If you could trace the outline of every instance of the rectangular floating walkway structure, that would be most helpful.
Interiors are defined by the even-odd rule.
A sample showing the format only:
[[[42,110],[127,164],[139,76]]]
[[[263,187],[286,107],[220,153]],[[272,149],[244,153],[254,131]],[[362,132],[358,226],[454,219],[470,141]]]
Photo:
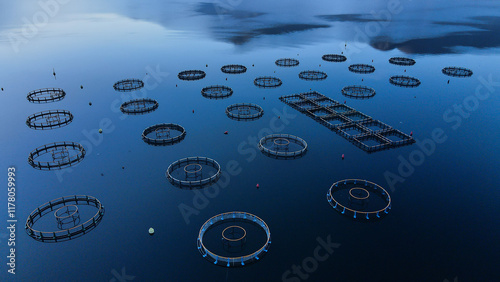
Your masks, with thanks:
[[[354,109],[344,104],[342,104],[316,91],[312,91],[280,97],[280,101],[308,116],[319,123],[340,135],[361,149],[369,153],[412,144],[416,142],[412,137],[384,123]]]

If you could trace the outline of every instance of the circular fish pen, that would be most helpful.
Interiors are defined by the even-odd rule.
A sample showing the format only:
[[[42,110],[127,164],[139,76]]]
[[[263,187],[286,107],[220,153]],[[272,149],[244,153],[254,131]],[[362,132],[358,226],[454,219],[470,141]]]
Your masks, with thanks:
[[[41,146],[30,152],[28,159],[28,163],[34,168],[41,170],[56,170],[65,168],[76,164],[83,160],[86,152],[83,146],[74,142],[55,142]]]
[[[206,87],[205,87],[201,90],[201,94],[206,98],[211,99],[222,99],[230,97],[233,93],[233,91],[230,87],[221,85],[214,85]]]
[[[113,85],[114,90],[121,92],[129,92],[134,91],[140,89],[144,87],[144,83],[142,80],[136,79],[125,79],[117,82]]]
[[[268,252],[271,242],[271,237],[270,230],[266,223],[260,218],[255,215],[244,212],[235,211],[219,214],[210,218],[201,226],[197,240],[197,247],[202,256],[209,261],[216,265],[227,267],[242,267],[259,260]],[[217,240],[210,240],[210,233],[219,235],[221,238]]]
[[[221,171],[220,165],[215,160],[204,157],[187,157],[174,162],[167,168],[166,175],[167,179],[175,186],[182,188],[199,188],[213,184],[219,179]]]
[[[124,113],[133,115],[136,114],[143,114],[151,112],[157,109],[159,105],[157,101],[153,99],[148,98],[144,98],[142,99],[136,99],[125,102],[120,106],[120,110]]]
[[[75,195],[71,196],[67,196],[55,199],[40,206],[31,213],[28,217],[25,225],[25,229],[28,235],[34,239],[41,242],[52,243],[71,240],[82,236],[96,228],[98,224],[102,221],[105,211],[104,207],[98,199],[94,197],[85,195]],[[53,231],[40,231],[38,226],[35,230],[34,224],[38,222],[41,227]],[[54,218],[49,218],[48,214],[53,214]],[[58,229],[53,228],[54,224]]]
[[[324,72],[312,70],[313,71],[309,70],[310,71],[303,71],[299,73],[299,78],[303,79],[304,80],[312,81],[323,80],[327,78],[327,74]]]
[[[278,87],[282,85],[282,81],[278,78],[277,77],[265,76],[260,76],[262,77],[257,77],[254,81],[254,85],[261,88],[274,88]]]
[[[259,105],[251,103],[239,103],[228,106],[225,111],[227,116],[232,119],[237,120],[246,120],[244,121],[254,120],[258,119],[263,116],[264,112],[264,110]]]
[[[41,130],[57,128],[62,127],[71,123],[73,119],[73,115],[69,111],[63,110],[47,110],[49,111],[44,111],[33,114],[29,116],[26,121],[27,126],[33,129]]]
[[[277,66],[284,67],[294,67],[299,65],[299,60],[291,58],[282,58],[277,60],[276,59],[275,63]]]
[[[262,138],[259,142],[258,146],[260,151],[266,155],[272,157],[284,159],[293,158],[298,158],[302,156],[306,153],[307,149],[307,144],[305,140],[296,136],[287,134],[272,134]]]
[[[389,63],[396,65],[403,66],[411,66],[415,64],[416,63],[414,59],[402,57],[393,57],[389,59]]]
[[[40,89],[34,90],[28,93],[27,98],[28,101],[32,103],[47,103],[59,101],[63,99],[66,95],[65,91],[63,89],[57,88],[43,88],[45,89]]]
[[[367,99],[373,97],[376,93],[374,89],[366,86],[362,86],[354,85],[352,86],[347,86],[343,88],[342,87],[341,93],[345,96],[355,99]]]
[[[442,69],[442,73],[449,76],[456,77],[468,77],[472,76],[473,72],[472,70],[466,68],[460,67],[446,67]]]
[[[370,65],[364,64],[353,64],[348,67],[349,71],[356,73],[365,74],[369,73],[373,73],[375,71],[375,67]]]
[[[178,74],[178,78],[181,80],[185,80],[190,81],[203,79],[206,75],[207,74],[203,71],[199,70],[185,70],[187,71],[183,71]]]
[[[343,62],[347,60],[346,56],[337,54],[326,54],[322,56],[322,58],[324,61],[333,62]]]
[[[402,87],[406,87],[411,88],[419,86],[421,83],[419,79],[412,77],[408,76],[404,76],[396,75],[398,76],[394,76],[390,77],[389,82],[394,85]]]
[[[230,65],[225,65],[221,67],[221,71],[224,73],[229,74],[239,74],[244,73],[248,70],[247,69],[245,66],[237,64],[228,64]]]
[[[186,133],[185,129],[181,126],[177,124],[169,123],[160,123],[162,124],[157,124],[149,127],[144,130],[142,134],[142,139],[147,143],[153,145],[169,145],[177,143],[181,141],[185,138]]]
[[[327,194],[327,200],[334,209],[340,213],[358,220],[375,220],[387,215],[391,208],[391,197],[385,189],[374,183],[366,180],[354,179],[346,179],[334,183],[330,188]]]

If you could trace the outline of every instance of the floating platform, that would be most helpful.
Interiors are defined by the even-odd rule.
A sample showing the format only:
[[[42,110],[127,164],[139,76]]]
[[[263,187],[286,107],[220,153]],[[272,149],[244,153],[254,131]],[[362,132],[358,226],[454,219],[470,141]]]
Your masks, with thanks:
[[[257,77],[254,81],[254,85],[255,85],[260,88],[274,88],[278,87],[282,85],[282,81],[278,78],[277,77],[265,76],[260,76],[262,77]]]
[[[218,181],[221,173],[221,169],[219,164],[214,160],[209,158],[203,157],[188,157],[176,161],[171,164],[168,168],[166,172],[166,176],[169,181],[175,186],[182,188],[201,188],[206,186],[211,185]],[[208,177],[203,176],[203,169],[202,165],[206,165],[211,167],[215,169],[215,173]],[[185,180],[180,179],[173,176],[174,171],[179,169],[183,169],[185,176]]]
[[[63,89],[57,88],[43,88],[45,89],[40,89],[34,90],[28,93],[27,98],[28,101],[32,103],[47,103],[59,101],[63,99],[66,95],[65,91]]]
[[[144,83],[142,80],[136,79],[125,79],[117,82],[113,85],[114,90],[121,92],[129,92],[134,91],[140,89],[144,87]]]
[[[346,56],[338,54],[326,54],[322,56],[322,58],[324,61],[333,62],[343,62],[347,60]]]
[[[209,261],[216,265],[227,267],[242,267],[260,260],[269,250],[271,242],[271,237],[270,230],[266,223],[260,218],[255,215],[244,212],[234,211],[216,215],[209,219],[201,226],[197,240],[197,247],[202,256]],[[203,240],[206,232],[219,225],[226,222],[245,222],[257,225],[266,233],[266,240],[264,244],[254,252],[244,256],[236,256],[232,257],[222,256],[211,251],[206,247]],[[246,234],[246,230],[242,235],[235,239],[225,236],[225,231],[229,228],[235,228],[244,229],[236,225],[234,225],[227,228],[222,232],[223,240],[235,242],[244,239]]]
[[[73,116],[70,111],[62,110],[47,110],[49,111],[44,111],[33,114],[29,116],[26,121],[27,126],[33,129],[39,130],[52,129],[62,127],[67,125],[72,122]]]
[[[248,70],[247,69],[245,66],[237,64],[230,64],[228,65],[224,65],[221,69],[222,72],[228,74],[239,74],[244,73]]]
[[[186,134],[185,129],[181,126],[177,124],[169,123],[162,123],[151,126],[147,128],[143,131],[142,136],[143,141],[149,144],[154,145],[170,145],[175,144],[181,141],[185,138]]]
[[[374,89],[366,86],[352,85],[354,86],[347,86],[342,89],[341,92],[344,96],[355,99],[367,99],[373,97],[376,93]]]
[[[213,85],[204,88],[201,90],[201,94],[206,98],[211,99],[222,99],[230,97],[233,93],[233,91],[230,87],[222,85]]]
[[[323,80],[327,78],[327,74],[325,72],[313,70],[309,70],[307,71],[303,71],[299,73],[299,78],[303,79],[304,80],[312,81]]]
[[[133,115],[149,113],[157,109],[159,105],[157,101],[153,99],[148,98],[144,98],[142,99],[136,99],[125,102],[121,105],[120,110],[124,113]]]
[[[446,67],[442,69],[442,73],[449,76],[456,77],[469,77],[473,75],[473,71],[469,69],[461,67]]]
[[[421,83],[419,79],[413,77],[407,76],[395,75],[397,76],[391,76],[389,80],[390,83],[397,86],[411,88],[418,87]]]
[[[287,134],[272,134],[262,138],[259,142],[258,147],[261,152],[268,156],[281,159],[293,159],[301,157],[306,153],[307,149],[307,145],[306,141],[299,137],[293,135]],[[295,148],[290,148],[291,144],[296,144]]]
[[[416,143],[412,137],[346,105],[338,102],[315,91],[311,91],[303,93],[279,97],[280,101],[308,116],[319,123],[340,135],[361,149],[369,153],[411,144]]]
[[[292,58],[282,58],[277,60],[276,59],[275,63],[277,66],[284,67],[294,67],[299,65],[299,60]]]
[[[363,74],[372,73],[375,71],[375,67],[371,65],[363,64],[352,64],[354,65],[350,65],[348,69],[352,72],[357,73]]]
[[[25,225],[25,229],[28,235],[34,239],[41,242],[52,243],[66,241],[80,237],[95,229],[102,220],[105,212],[104,207],[98,199],[92,196],[80,195],[75,195],[58,198],[53,200],[40,206],[31,213],[28,217]],[[59,230],[49,231],[41,231],[34,228],[35,223],[47,214],[54,214],[57,224]],[[91,206],[96,208],[96,213],[89,219],[81,223],[78,214],[78,206],[84,205]],[[65,226],[72,226],[66,229]]]
[[[392,204],[390,195],[384,188],[370,181],[357,179],[346,179],[334,183],[330,188],[326,196],[329,203],[336,211],[343,215],[348,216],[356,220],[365,221],[380,219],[389,213]]]
[[[254,120],[258,119],[263,116],[264,112],[264,110],[259,105],[251,103],[239,103],[228,106],[225,111],[225,112],[228,117],[235,120],[240,120],[247,121]]]
[[[389,63],[396,65],[403,66],[411,66],[415,64],[416,63],[414,59],[402,57],[393,57],[389,59]]]
[[[41,146],[30,152],[28,159],[28,163],[34,168],[41,170],[57,170],[72,166],[80,162],[85,156],[86,152],[83,146],[74,142],[55,142]]]
[[[183,71],[178,74],[178,78],[181,80],[184,80],[191,81],[203,79],[206,75],[207,74],[203,71],[199,70],[185,70],[187,71]]]

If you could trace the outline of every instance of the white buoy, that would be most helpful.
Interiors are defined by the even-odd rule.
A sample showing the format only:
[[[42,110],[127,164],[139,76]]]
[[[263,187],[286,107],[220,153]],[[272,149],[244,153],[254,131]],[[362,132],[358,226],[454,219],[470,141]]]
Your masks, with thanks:
[[[148,232],[149,232],[150,235],[153,235],[155,231],[154,230],[153,228],[149,228]]]
[[[99,129],[99,133],[102,133],[104,131],[101,129]]]

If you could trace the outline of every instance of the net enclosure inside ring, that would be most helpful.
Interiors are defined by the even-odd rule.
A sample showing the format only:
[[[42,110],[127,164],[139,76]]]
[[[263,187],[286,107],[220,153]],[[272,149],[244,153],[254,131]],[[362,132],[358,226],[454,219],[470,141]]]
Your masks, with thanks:
[[[278,78],[277,77],[265,76],[260,76],[262,77],[257,77],[254,81],[254,85],[261,88],[274,88],[278,87],[282,85],[282,81]]]
[[[327,78],[327,74],[325,72],[313,70],[306,70],[308,71],[303,71],[299,73],[299,78],[305,80],[312,81],[323,80]]]
[[[244,73],[248,70],[247,69],[245,66],[237,64],[228,64],[230,65],[225,65],[221,67],[221,71],[224,73],[231,74],[239,74]]]
[[[297,158],[302,156],[306,153],[307,149],[307,145],[306,141],[299,137],[293,135],[287,134],[272,134],[264,137],[260,140],[258,146],[260,151],[266,155],[271,157],[284,159],[289,158]]]
[[[299,60],[291,58],[283,58],[276,60],[275,63],[277,66],[284,67],[291,67],[298,66],[299,64]]]
[[[233,91],[230,87],[222,85],[211,85],[213,86],[204,87],[201,91],[202,96],[209,99],[222,99],[230,97],[233,93]]]
[[[263,116],[264,112],[264,110],[259,105],[251,103],[236,103],[238,104],[233,104],[227,107],[225,111],[227,116],[232,119],[237,120],[254,120],[259,118]]]
[[[348,67],[349,71],[356,73],[365,74],[369,73],[373,73],[375,71],[375,67],[371,65],[363,64],[353,64]]]
[[[116,91],[123,92],[127,92],[134,91],[140,89],[144,87],[144,83],[142,80],[136,79],[126,79],[116,82],[113,86],[113,87]]]
[[[181,126],[177,124],[171,123],[159,123],[161,124],[156,124],[145,129],[142,134],[142,139],[147,143],[153,145],[169,145],[177,143],[181,141],[185,138],[186,134],[185,129]]]
[[[389,80],[390,83],[394,85],[402,87],[411,88],[418,87],[421,83],[419,79],[413,77],[407,76],[398,75],[394,76],[391,76]]]
[[[184,70],[186,71],[182,71],[178,74],[178,78],[181,80],[183,80],[190,81],[203,79],[206,75],[207,74],[203,71],[199,70]]]
[[[47,103],[54,102],[62,100],[66,96],[66,92],[62,89],[58,88],[43,88],[45,89],[40,89],[34,90],[28,93],[27,98],[28,101],[32,103]]]
[[[33,129],[39,129],[41,130],[57,128],[65,126],[72,122],[73,116],[70,111],[62,110],[47,110],[49,111],[44,111],[33,114],[29,116],[26,121],[27,126]]]
[[[469,77],[473,75],[473,71],[469,69],[461,67],[446,67],[442,69],[442,73],[449,76],[456,77]]]
[[[136,114],[143,114],[151,112],[157,109],[159,105],[157,101],[153,99],[149,98],[143,98],[141,99],[136,99],[125,102],[120,106],[120,110],[124,113],[133,115]]]
[[[105,212],[105,208],[97,198],[86,195],[73,195],[54,199],[36,208],[28,217],[25,226],[25,230],[30,237],[41,242],[52,243],[66,241],[80,237],[86,234],[96,228],[102,220]]]
[[[210,218],[201,226],[197,240],[197,246],[198,250],[204,258],[216,265],[227,267],[242,267],[260,260],[268,252],[271,242],[271,235],[270,230],[266,223],[259,217],[250,213],[237,211],[219,214]]]
[[[344,96],[355,99],[367,99],[373,97],[376,93],[374,89],[366,86],[357,85],[353,85],[351,86],[347,86],[343,88],[342,88],[341,92]]]
[[[386,190],[379,185],[366,180],[354,179],[346,179],[334,183],[327,192],[327,200],[334,209],[341,214],[359,220],[374,220],[379,219],[389,213],[392,204],[390,196]]]
[[[86,152],[83,146],[74,142],[56,142],[48,144],[39,147],[30,152],[28,159],[28,163],[33,167],[40,170],[57,170],[72,166],[80,162],[85,156]]]
[[[216,183],[220,177],[221,171],[221,167],[215,160],[205,157],[190,157],[181,159],[171,163],[166,172],[166,177],[171,184],[180,188],[201,188]]]
[[[324,61],[333,62],[343,62],[347,60],[346,56],[337,54],[326,54],[322,56],[322,58]]]
[[[411,66],[415,64],[416,63],[414,59],[402,57],[393,57],[389,59],[389,63],[396,65],[405,66]]]

